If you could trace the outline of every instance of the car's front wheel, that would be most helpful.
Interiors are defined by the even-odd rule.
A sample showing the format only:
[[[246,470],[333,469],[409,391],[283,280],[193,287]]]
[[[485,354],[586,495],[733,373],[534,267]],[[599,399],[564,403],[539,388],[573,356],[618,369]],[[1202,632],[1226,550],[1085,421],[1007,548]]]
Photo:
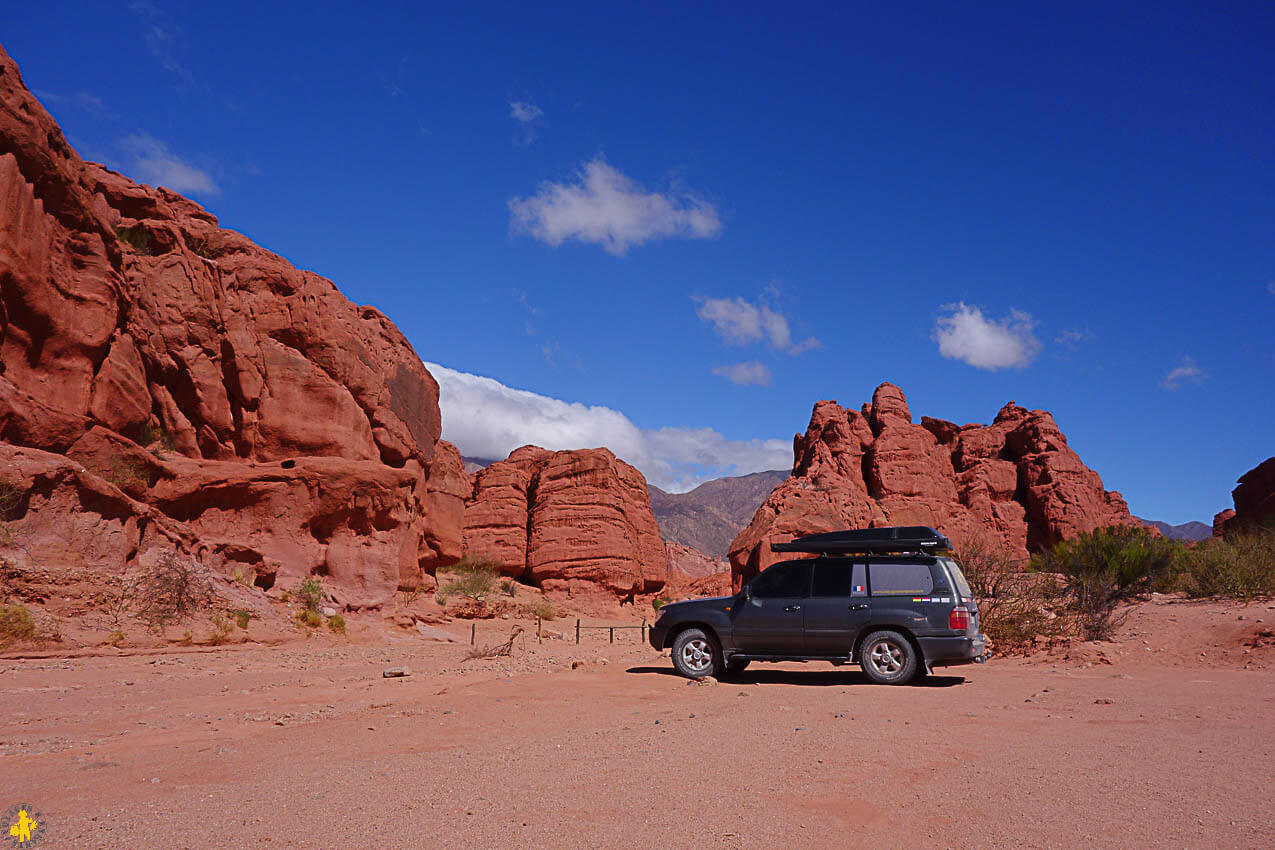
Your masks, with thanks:
[[[916,651],[910,641],[898,632],[885,630],[872,633],[865,639],[860,649],[860,664],[865,674],[876,683],[883,684],[902,684],[910,681],[916,676],[918,668],[918,660]]]
[[[723,666],[721,651],[714,637],[703,630],[696,628],[690,628],[679,633],[672,646],[672,657],[674,665],[678,672],[691,679],[720,675]]]

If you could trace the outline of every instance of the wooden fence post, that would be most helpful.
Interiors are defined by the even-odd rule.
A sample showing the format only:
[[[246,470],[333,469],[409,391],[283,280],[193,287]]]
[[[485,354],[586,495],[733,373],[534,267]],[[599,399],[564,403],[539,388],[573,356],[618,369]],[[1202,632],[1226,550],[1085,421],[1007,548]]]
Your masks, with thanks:
[[[471,646],[476,645],[476,623],[471,623]]]
[[[580,628],[581,630],[580,622],[581,622],[579,618],[577,618],[576,625],[576,644],[578,645],[580,642]]]
[[[537,616],[537,637],[538,643],[542,643],[542,618],[539,616]]]

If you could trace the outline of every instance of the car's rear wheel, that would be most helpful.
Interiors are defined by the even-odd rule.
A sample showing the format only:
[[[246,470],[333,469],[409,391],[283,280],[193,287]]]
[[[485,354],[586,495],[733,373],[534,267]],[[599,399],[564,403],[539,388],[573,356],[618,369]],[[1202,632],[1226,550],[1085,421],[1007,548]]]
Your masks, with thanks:
[[[691,628],[680,632],[675,639],[672,648],[672,657],[674,665],[678,672],[691,679],[720,675],[723,668],[721,651],[715,638],[701,629]]]
[[[907,638],[895,631],[878,631],[868,635],[860,649],[860,664],[865,674],[875,682],[882,684],[902,684],[910,681],[916,676],[919,666],[916,650]]]

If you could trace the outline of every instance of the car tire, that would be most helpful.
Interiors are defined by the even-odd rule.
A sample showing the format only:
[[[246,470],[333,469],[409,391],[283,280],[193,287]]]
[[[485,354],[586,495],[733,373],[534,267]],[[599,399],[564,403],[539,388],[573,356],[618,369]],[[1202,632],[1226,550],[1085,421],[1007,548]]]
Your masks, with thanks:
[[[679,633],[672,644],[672,657],[674,665],[678,672],[687,678],[696,679],[711,676],[719,676],[723,668],[722,656],[720,648],[714,636],[698,628],[689,628]]]
[[[903,684],[911,681],[915,678],[920,667],[917,651],[909,640],[897,631],[881,630],[869,634],[860,646],[859,660],[862,670],[872,681],[881,684]]]

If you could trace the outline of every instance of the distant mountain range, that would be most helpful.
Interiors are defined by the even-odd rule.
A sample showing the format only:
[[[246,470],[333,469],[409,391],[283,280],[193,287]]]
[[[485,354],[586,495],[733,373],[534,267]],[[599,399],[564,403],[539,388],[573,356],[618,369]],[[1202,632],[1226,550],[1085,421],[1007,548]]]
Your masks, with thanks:
[[[1166,538],[1187,542],[1203,540],[1212,536],[1212,526],[1201,522],[1193,521],[1177,525],[1170,525],[1161,521],[1155,521],[1134,517],[1145,526],[1157,528]]]
[[[652,485],[648,485],[653,510],[664,540],[690,546],[712,557],[725,557],[734,538],[751,520],[756,510],[775,488],[788,477],[788,472],[776,470],[711,480],[686,493],[672,494]]]

